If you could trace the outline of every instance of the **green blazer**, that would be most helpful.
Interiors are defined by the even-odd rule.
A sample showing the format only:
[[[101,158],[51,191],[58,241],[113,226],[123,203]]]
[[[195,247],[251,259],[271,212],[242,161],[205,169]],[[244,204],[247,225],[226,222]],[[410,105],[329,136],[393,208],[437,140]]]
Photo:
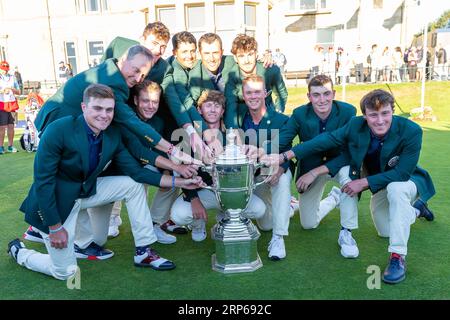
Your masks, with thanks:
[[[172,131],[176,128],[192,121],[187,110],[178,96],[177,91],[174,85],[173,73],[173,69],[169,62],[161,58],[160,58],[151,69],[146,78],[159,84],[162,89],[162,98],[160,102],[160,107],[157,113],[162,120],[171,125],[165,126],[164,136],[169,139]],[[120,37],[116,37],[108,46],[102,59],[115,58],[117,59],[123,55],[131,46],[139,44],[139,42],[131,39]]]
[[[155,167],[155,161],[158,156],[163,156],[167,158],[166,154],[158,150],[146,147],[146,142],[142,140],[132,132],[123,125],[119,125],[120,130],[122,138],[122,142],[132,156],[137,160],[143,165],[149,164]],[[164,128],[163,121],[156,115],[150,119],[145,122],[152,126],[158,133],[163,134]],[[116,170],[115,165],[113,170]],[[117,169],[121,174],[121,172]]]
[[[300,142],[307,142],[320,134],[320,130],[319,123],[320,119],[314,111],[312,104],[308,103],[295,109],[286,125],[281,128],[280,137],[280,152],[288,151],[294,139],[297,135]],[[334,176],[342,167],[346,165],[347,161],[346,157],[342,155],[341,147],[336,147],[322,152],[316,153],[297,161],[297,169],[296,180],[302,175],[313,169],[322,165],[326,165],[329,170],[331,176]],[[332,104],[332,108],[325,127],[325,132],[333,131],[347,124],[350,119],[356,115],[356,108],[348,103],[334,100]]]
[[[196,107],[196,101],[194,101],[190,93],[189,81],[190,75],[190,70],[185,68],[178,62],[174,56],[172,56],[167,60],[173,68],[173,81],[176,91],[181,102],[184,106],[188,113],[190,120],[194,125],[195,129],[200,133],[208,128],[206,123],[203,118],[199,113]],[[197,61],[196,65],[202,63],[199,61]]]
[[[196,104],[202,92],[207,89],[210,90],[216,90],[211,79],[207,70],[200,61],[189,71],[189,82],[190,94],[196,106]],[[233,56],[225,55],[222,58],[221,63],[219,68],[222,68],[222,76],[225,86],[228,81],[229,75],[234,69],[236,65]]]
[[[375,193],[384,188],[391,182],[398,182],[412,180],[416,185],[420,196],[422,200],[426,201],[432,197],[435,193],[434,185],[429,174],[423,169],[417,166],[421,149],[422,139],[422,130],[419,125],[405,118],[397,116],[393,116],[391,127],[385,139],[381,150],[380,161],[381,173],[367,177],[371,192]],[[350,165],[350,178],[353,180],[360,178],[364,159],[367,153],[370,142],[370,130],[363,116],[358,116],[351,119],[346,126],[331,132],[324,133],[311,140],[295,146],[292,150],[298,159],[305,158],[314,153],[321,152],[333,148],[341,146],[347,146],[348,162]]]
[[[275,110],[274,105],[266,105],[267,110],[260,122],[258,129],[255,135],[250,132],[245,132],[247,139],[249,139],[248,143],[264,149],[267,154],[276,153],[280,148],[279,143],[278,145],[280,129],[287,125],[289,117]],[[241,111],[238,117],[239,128],[243,129],[244,118],[248,110],[241,110]],[[292,174],[295,168],[293,162],[292,162],[282,164],[286,171],[290,167]],[[290,150],[292,143],[288,144]]]
[[[43,132],[50,123],[57,119],[70,115],[77,116],[82,114],[81,105],[83,97],[83,92],[90,84],[99,83],[109,86],[113,90],[115,97],[115,107],[114,122],[122,124],[141,138],[145,140],[149,146],[153,146],[159,143],[161,135],[149,125],[139,119],[127,103],[129,96],[129,89],[124,78],[118,68],[116,59],[109,59],[95,67],[87,70],[70,79],[50,98],[45,102],[38,114],[35,121],[35,125],[39,131]]]
[[[135,45],[139,45],[140,43],[138,41],[122,37],[115,37],[108,46],[103,55],[100,61],[103,62],[107,60],[108,59],[121,57],[129,48]]]
[[[96,194],[96,186],[97,178],[109,165],[113,161],[125,173],[138,182],[156,185],[160,184],[161,174],[142,168],[138,162],[130,155],[121,142],[120,129],[113,124],[103,132],[102,152],[97,168],[89,176],[89,144],[84,122],[85,122],[83,115],[76,117],[70,116],[62,118],[49,125],[42,137],[34,163],[34,181],[27,197],[21,205],[20,210],[25,213],[25,221],[42,231],[48,233],[48,227],[59,222],[64,223],[73,208],[76,199],[89,197]]]
[[[226,128],[234,127],[235,128],[239,125],[237,122],[237,116],[240,112],[239,109],[243,109],[246,110],[247,108],[243,99],[242,90],[242,81],[244,77],[241,73],[238,65],[236,63],[233,70],[229,74],[225,89],[226,103],[226,109],[224,117]],[[262,77],[265,81],[265,86],[268,93],[266,100],[266,105],[274,105],[277,111],[284,112],[288,96],[288,93],[281,74],[279,67],[275,65],[269,68],[265,68],[261,62],[257,62],[256,67],[256,74]],[[274,103],[272,96],[273,92],[277,97],[277,101]]]

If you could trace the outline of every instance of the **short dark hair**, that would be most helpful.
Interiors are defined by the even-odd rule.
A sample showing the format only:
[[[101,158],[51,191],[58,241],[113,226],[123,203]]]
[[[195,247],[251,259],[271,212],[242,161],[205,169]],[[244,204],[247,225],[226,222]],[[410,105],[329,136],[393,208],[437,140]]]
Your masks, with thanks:
[[[83,102],[87,105],[90,99],[90,98],[109,99],[115,99],[114,93],[110,87],[102,84],[95,83],[90,85],[84,90],[83,95]]]
[[[214,33],[206,33],[199,38],[198,43],[198,48],[200,52],[202,48],[202,43],[204,42],[208,44],[211,44],[217,40],[218,41],[220,45],[220,49],[222,49],[223,48],[222,43],[220,36]]]
[[[366,114],[366,109],[374,110],[378,111],[381,108],[389,104],[394,111],[394,103],[395,101],[393,96],[388,92],[379,88],[368,93],[361,99],[360,103],[360,107],[362,114]]]
[[[308,86],[308,92],[310,92],[311,88],[312,87],[316,87],[323,86],[328,83],[331,83],[333,90],[333,82],[331,78],[330,77],[323,74],[320,74],[315,76],[309,81]]]
[[[145,39],[151,34],[155,35],[156,38],[168,42],[170,38],[170,32],[168,28],[161,22],[159,21],[155,21],[157,22],[148,23],[143,32],[143,38]]]
[[[196,40],[193,34],[189,32],[185,31],[183,31],[176,33],[172,38],[172,42],[173,50],[177,50],[180,44],[184,42],[186,43],[193,44],[196,46],[197,46]]]
[[[234,55],[236,54],[238,50],[242,50],[246,52],[248,52],[252,50],[257,51],[257,42],[255,38],[247,35],[245,34],[240,34],[236,36],[236,37],[233,41],[231,51]]]
[[[125,54],[126,56],[126,60],[128,61],[135,57],[136,55],[140,54],[144,55],[147,59],[148,61],[152,61],[153,59],[153,55],[149,49],[144,46],[140,45],[135,45],[131,47],[130,47]]]

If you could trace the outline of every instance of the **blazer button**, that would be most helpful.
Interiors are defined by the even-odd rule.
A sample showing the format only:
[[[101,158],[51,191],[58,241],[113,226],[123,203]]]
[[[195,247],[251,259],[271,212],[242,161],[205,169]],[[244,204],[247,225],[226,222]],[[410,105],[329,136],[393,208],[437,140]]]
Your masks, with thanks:
[[[356,175],[356,171],[352,171],[352,175]]]
[[[325,155],[323,158],[323,161],[326,161],[327,159],[327,157]]]

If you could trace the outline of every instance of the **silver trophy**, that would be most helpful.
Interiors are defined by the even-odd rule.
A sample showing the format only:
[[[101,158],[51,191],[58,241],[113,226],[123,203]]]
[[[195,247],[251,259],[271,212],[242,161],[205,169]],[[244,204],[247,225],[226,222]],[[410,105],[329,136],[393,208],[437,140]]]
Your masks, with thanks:
[[[263,265],[257,251],[257,243],[260,233],[251,220],[241,215],[246,209],[254,189],[259,185],[266,182],[267,178],[263,181],[255,184],[254,179],[255,171],[263,166],[260,162],[256,164],[252,161],[242,152],[241,147],[235,144],[236,135],[230,131],[227,135],[227,143],[224,152],[216,158],[212,165],[203,168],[212,175],[213,187],[206,187],[214,192],[224,214],[224,218],[212,227],[211,231],[212,237],[216,244],[216,252],[212,256],[212,269],[219,272],[226,273],[252,272],[258,269]]]

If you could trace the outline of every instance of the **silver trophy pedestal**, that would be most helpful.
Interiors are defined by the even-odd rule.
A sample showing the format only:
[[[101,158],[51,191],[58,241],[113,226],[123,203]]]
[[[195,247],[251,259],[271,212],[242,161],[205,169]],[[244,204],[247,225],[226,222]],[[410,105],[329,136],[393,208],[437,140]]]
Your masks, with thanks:
[[[213,191],[221,208],[226,216],[212,228],[211,233],[216,245],[216,252],[212,257],[212,269],[222,273],[252,272],[258,269],[263,265],[257,251],[257,240],[261,235],[253,223],[242,214],[247,208],[254,189],[259,185],[266,182],[268,178],[261,182],[255,183],[254,178],[255,171],[263,165],[252,162],[235,142],[235,135],[232,130],[227,135],[227,144],[224,152],[215,159],[214,163],[210,166],[203,167],[203,169],[211,174],[214,186],[205,188]]]
[[[228,210],[224,219],[215,224],[211,231],[212,237],[216,245],[216,253],[212,255],[212,269],[219,272],[227,274],[231,273],[252,272],[262,267],[263,265],[257,251],[257,241],[260,236],[260,233],[251,220],[241,216],[241,210]]]

